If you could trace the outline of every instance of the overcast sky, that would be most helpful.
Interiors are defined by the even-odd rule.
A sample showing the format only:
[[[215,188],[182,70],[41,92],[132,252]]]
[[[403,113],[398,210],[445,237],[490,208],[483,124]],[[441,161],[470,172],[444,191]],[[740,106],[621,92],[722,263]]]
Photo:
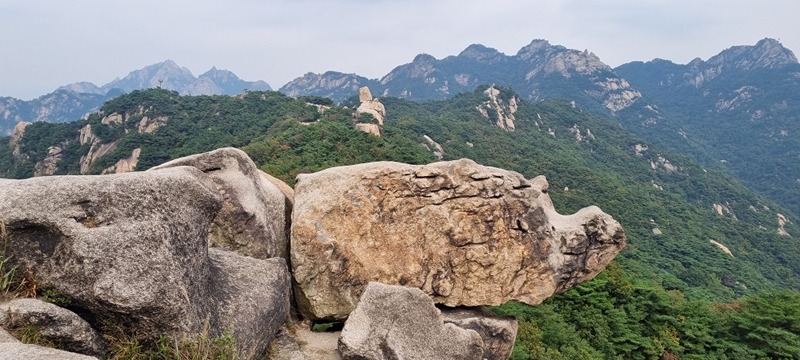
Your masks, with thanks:
[[[101,85],[148,65],[171,59],[198,75],[214,66],[232,71],[246,80],[266,80],[274,89],[308,72],[340,71],[378,78],[422,52],[440,58],[457,54],[470,44],[479,43],[511,55],[535,38],[571,48],[592,51],[612,67],[629,61],[665,58],[683,64],[696,57],[705,59],[732,45],[751,45],[765,37],[775,38],[794,51],[800,51],[800,0],[483,0],[341,0],[136,0],[0,0],[0,95],[29,99],[53,91],[57,86],[85,80]]]

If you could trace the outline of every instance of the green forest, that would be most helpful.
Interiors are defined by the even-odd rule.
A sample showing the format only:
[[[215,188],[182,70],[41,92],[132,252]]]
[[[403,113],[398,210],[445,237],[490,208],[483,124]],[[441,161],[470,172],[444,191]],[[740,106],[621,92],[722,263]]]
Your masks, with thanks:
[[[93,164],[90,173],[99,173],[140,147],[139,171],[172,159],[225,146],[241,147],[263,170],[293,185],[296,175],[335,166],[383,160],[420,164],[437,161],[422,136],[428,136],[445,148],[444,160],[470,158],[476,162],[519,172],[527,178],[545,174],[550,184],[550,193],[559,213],[572,213],[585,206],[597,205],[623,224],[630,244],[600,276],[534,307],[512,302],[493,309],[500,314],[516,316],[520,326],[513,359],[800,359],[800,244],[792,237],[778,235],[777,213],[795,221],[784,228],[792,236],[800,235],[795,215],[779,205],[756,194],[721,169],[707,168],[690,158],[663,151],[626,131],[616,119],[600,116],[557,100],[534,102],[520,101],[514,132],[497,127],[475,109],[485,100],[484,87],[444,100],[418,103],[396,98],[381,99],[388,111],[381,138],[354,130],[353,99],[338,107],[320,98],[294,99],[276,92],[247,92],[238,96],[184,96],[162,89],[136,91],[107,102],[98,113],[72,123],[53,124],[40,122],[28,126],[15,154],[9,138],[0,139],[0,177],[28,178],[54,145],[63,149],[56,174],[78,174],[80,159],[90,148],[78,141],[80,129],[89,124],[102,143],[115,143],[114,149]],[[169,119],[153,133],[138,132],[137,125],[144,117]],[[123,123],[102,124],[104,115],[123,114]],[[503,88],[500,97],[506,99],[516,96],[511,89]],[[721,250],[711,240],[725,245],[732,255]]]

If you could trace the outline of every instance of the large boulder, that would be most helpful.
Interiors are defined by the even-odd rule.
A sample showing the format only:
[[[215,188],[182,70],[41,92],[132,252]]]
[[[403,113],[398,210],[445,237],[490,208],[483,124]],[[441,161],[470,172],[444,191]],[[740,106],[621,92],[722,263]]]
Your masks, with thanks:
[[[0,327],[9,330],[19,329],[29,326],[34,326],[42,337],[60,349],[87,355],[99,357],[104,357],[107,349],[104,339],[84,320],[76,314],[59,306],[36,299],[23,298],[11,300],[0,305]]]
[[[487,360],[505,360],[509,359],[512,353],[518,327],[517,321],[514,317],[506,316],[499,316],[481,308],[447,308],[441,309],[443,316],[444,323],[450,323],[462,328],[476,331],[480,336],[483,342],[483,353],[480,359]]]
[[[273,258],[264,260],[247,257],[228,251],[216,249],[209,249],[211,264],[210,301],[208,306],[213,306],[212,312],[216,318],[216,328],[228,331],[235,339],[237,348],[242,359],[262,358],[272,340],[289,318],[290,304],[291,278],[285,258]]]
[[[97,176],[60,176],[19,180],[0,180],[0,220],[7,228],[7,251],[11,259],[25,271],[31,273],[40,289],[48,289],[68,298],[78,307],[89,309],[97,319],[111,318],[126,313],[126,322],[140,333],[157,336],[161,333],[196,331],[202,330],[206,309],[194,305],[208,294],[207,281],[209,271],[206,239],[209,227],[223,203],[213,184],[196,168],[182,167],[155,172]]]
[[[612,217],[593,206],[566,217],[557,213],[547,192],[547,181],[541,176],[529,181],[518,173],[479,165],[469,159],[420,166],[389,162],[381,162],[326,169],[317,173],[298,176],[292,220],[292,239],[291,260],[295,282],[295,296],[303,314],[312,319],[345,319],[354,308],[367,283],[373,281],[419,288],[437,302],[451,307],[493,305],[515,300],[535,305],[556,293],[592,278],[624,247],[625,237],[621,227]]]
[[[23,180],[0,180],[0,223],[5,225],[8,256],[19,269],[33,279],[40,290],[48,290],[68,300],[77,313],[88,315],[87,319],[102,332],[120,330],[142,338],[153,339],[159,336],[192,337],[206,332],[213,337],[228,331],[239,337],[237,344],[241,354],[262,353],[282,323],[288,319],[290,278],[285,259],[259,260],[219,249],[208,250],[208,233],[224,202],[213,180],[197,168],[184,166],[161,169],[157,171],[98,176],[61,176]]]
[[[429,296],[418,289],[377,283],[369,283],[355,309],[345,323],[339,341],[339,352],[343,360],[358,360],[362,359],[381,360],[405,359],[410,360],[449,359],[455,360],[482,359],[483,349],[483,341],[477,332],[461,328],[443,321],[442,315]]]
[[[222,209],[214,220],[209,237],[211,246],[224,248],[248,256],[264,259],[274,257],[288,258],[287,210],[287,196],[284,190],[277,185],[281,181],[262,173],[253,162],[243,151],[233,148],[222,148],[210,152],[179,158],[147,170],[154,171],[180,166],[190,166],[199,169],[212,180],[223,199]]]

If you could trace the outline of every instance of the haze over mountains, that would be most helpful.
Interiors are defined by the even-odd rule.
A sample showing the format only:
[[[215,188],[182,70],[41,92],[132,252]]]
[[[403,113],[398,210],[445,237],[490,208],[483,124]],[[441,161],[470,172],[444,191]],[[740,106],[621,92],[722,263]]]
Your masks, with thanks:
[[[341,103],[355,95],[359,87],[366,86],[381,97],[397,97],[420,101],[448,98],[483,84],[493,84],[509,87],[526,100],[557,98],[573,101],[578,108],[615,117],[630,131],[655,144],[675,152],[691,155],[706,165],[728,169],[757,191],[778,200],[796,212],[800,212],[800,164],[800,127],[797,122],[800,110],[800,65],[792,52],[773,39],[764,39],[751,46],[733,46],[706,60],[696,59],[684,65],[661,59],[644,62],[636,61],[612,69],[588,50],[570,49],[541,40],[534,40],[513,55],[507,55],[487,46],[475,44],[468,47],[459,54],[438,59],[426,54],[419,54],[409,63],[398,66],[380,79],[369,79],[362,76],[331,71],[320,74],[308,73],[282,86],[279,91],[291,96],[323,96]],[[270,86],[263,81],[247,82],[228,71],[214,68],[197,77],[170,60],[131,72],[125,77],[101,86],[83,82],[63,86],[54,92],[30,101],[0,97],[0,132],[9,133],[18,121],[69,121],[77,119],[96,109],[105,101],[124,92],[146,88],[161,87],[185,94],[236,94],[245,89],[266,91]]]

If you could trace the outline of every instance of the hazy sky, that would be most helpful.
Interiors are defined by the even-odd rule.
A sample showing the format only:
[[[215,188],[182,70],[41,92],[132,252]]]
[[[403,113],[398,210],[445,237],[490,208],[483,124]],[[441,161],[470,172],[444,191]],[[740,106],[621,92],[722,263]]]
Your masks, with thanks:
[[[775,38],[794,51],[800,51],[800,1],[794,0],[479,0],[341,0],[136,0],[0,0],[0,95],[29,99],[53,91],[57,86],[84,80],[102,85],[133,70],[171,58],[197,75],[214,66],[232,71],[246,80],[266,80],[274,89],[305,73],[333,70],[378,78],[423,52],[439,58],[457,54],[470,44],[480,43],[511,55],[534,39],[543,39],[570,48],[591,50],[612,67],[632,60],[649,60],[657,57],[685,63],[696,57],[705,59],[732,45],[751,45],[765,37]]]

